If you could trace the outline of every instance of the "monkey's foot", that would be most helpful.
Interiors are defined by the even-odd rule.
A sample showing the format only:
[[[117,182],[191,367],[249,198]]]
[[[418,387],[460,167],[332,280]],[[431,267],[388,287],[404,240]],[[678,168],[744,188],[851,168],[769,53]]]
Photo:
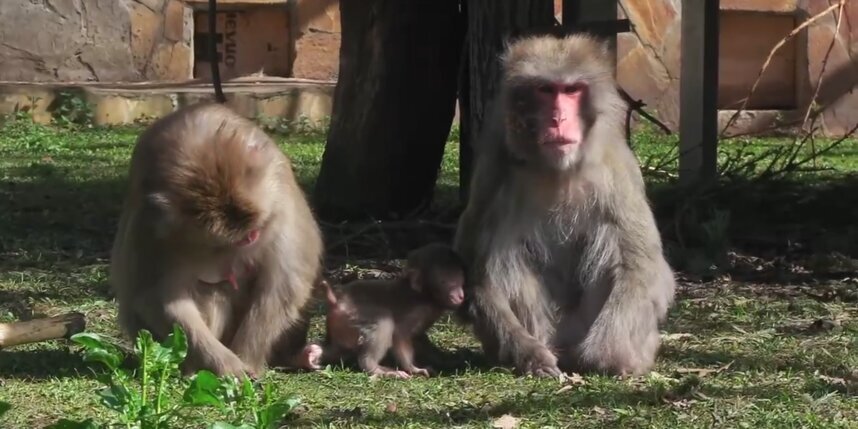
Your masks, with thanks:
[[[317,370],[321,369],[321,360],[323,353],[322,347],[316,344],[307,344],[302,350],[294,359],[293,364],[295,367],[311,370]]]

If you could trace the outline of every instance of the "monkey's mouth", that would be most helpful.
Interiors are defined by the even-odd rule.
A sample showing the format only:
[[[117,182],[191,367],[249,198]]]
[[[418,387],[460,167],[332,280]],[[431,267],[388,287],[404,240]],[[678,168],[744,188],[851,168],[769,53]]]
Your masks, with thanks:
[[[570,152],[573,148],[579,144],[579,140],[575,139],[570,139],[566,137],[558,135],[551,135],[549,134],[542,139],[542,145],[552,151],[566,153]]]

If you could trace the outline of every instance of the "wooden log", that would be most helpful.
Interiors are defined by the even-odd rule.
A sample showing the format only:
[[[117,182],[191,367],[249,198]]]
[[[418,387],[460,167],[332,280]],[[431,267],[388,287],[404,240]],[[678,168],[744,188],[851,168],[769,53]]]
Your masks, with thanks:
[[[18,345],[69,337],[84,330],[86,325],[84,314],[72,312],[60,316],[8,323],[0,323],[0,350]]]

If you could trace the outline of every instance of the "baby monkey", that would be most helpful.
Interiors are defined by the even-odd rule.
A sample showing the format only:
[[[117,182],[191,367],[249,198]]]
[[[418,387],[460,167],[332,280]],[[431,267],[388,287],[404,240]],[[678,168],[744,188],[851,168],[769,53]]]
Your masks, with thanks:
[[[433,243],[411,251],[402,275],[394,280],[357,280],[344,285],[334,291],[326,282],[321,283],[326,289],[326,300],[328,304],[326,342],[318,363],[328,363],[356,354],[359,366],[368,374],[407,379],[416,374],[430,376],[427,368],[419,368],[414,364],[415,348],[420,353],[438,351],[430,342],[426,333],[445,311],[457,309],[464,302],[464,265],[458,254],[446,245]],[[396,370],[379,364],[390,349],[401,370]]]

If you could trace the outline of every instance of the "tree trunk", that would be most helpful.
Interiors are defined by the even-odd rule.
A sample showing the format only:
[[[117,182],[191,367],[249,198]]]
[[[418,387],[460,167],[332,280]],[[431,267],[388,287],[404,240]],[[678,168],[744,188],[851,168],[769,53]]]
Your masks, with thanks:
[[[479,136],[487,107],[497,93],[501,71],[499,57],[503,50],[505,41],[536,27],[545,28],[554,25],[554,2],[550,0],[526,0],[510,1],[488,0],[469,0],[467,6],[468,33],[466,41],[468,76],[467,88],[464,92],[468,98],[460,112],[463,122],[461,126],[462,141],[470,144]],[[460,178],[465,189],[470,176],[472,156],[468,155],[460,158]],[[464,147],[460,151],[472,150]]]
[[[342,31],[339,78],[335,92],[331,126],[314,197],[316,210],[320,217],[330,220],[365,218],[400,218],[427,206],[431,202],[442,156],[454,114],[462,37],[459,0],[343,0],[340,4]]]

